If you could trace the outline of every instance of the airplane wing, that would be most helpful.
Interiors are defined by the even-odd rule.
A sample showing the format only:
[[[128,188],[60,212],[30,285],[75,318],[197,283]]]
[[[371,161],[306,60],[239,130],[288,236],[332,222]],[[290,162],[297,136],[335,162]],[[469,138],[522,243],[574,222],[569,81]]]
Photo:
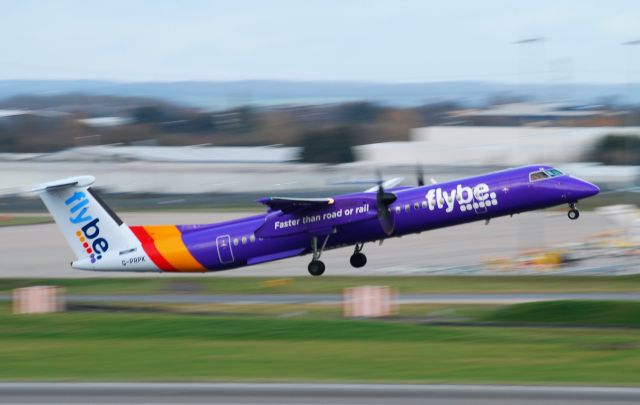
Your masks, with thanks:
[[[273,210],[280,210],[284,212],[288,212],[310,208],[317,208],[330,205],[334,203],[334,198],[299,198],[277,197],[266,197],[258,200],[258,202],[266,205]]]
[[[384,189],[388,189],[393,187],[401,183],[404,179],[403,177],[396,177],[385,181],[381,184]],[[377,192],[379,187],[378,185],[375,186],[363,191],[368,193],[371,192]]]

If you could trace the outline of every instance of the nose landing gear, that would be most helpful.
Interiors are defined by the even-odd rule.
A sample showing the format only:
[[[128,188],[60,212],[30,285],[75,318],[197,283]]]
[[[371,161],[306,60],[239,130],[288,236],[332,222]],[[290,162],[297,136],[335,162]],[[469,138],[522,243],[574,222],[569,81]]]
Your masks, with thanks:
[[[569,203],[569,207],[570,209],[567,214],[569,219],[571,220],[575,220],[579,218],[580,214],[579,210],[576,208],[575,203]]]
[[[350,258],[350,264],[355,268],[360,268],[366,265],[367,259],[366,257],[361,251],[363,247],[363,243],[359,243],[355,245],[354,253],[353,254]]]

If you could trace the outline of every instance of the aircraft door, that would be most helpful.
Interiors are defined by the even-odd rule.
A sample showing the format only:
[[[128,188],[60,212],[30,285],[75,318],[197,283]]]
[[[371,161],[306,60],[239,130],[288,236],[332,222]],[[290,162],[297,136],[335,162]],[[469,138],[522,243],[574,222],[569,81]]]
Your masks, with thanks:
[[[222,264],[234,263],[234,258],[231,245],[231,240],[229,235],[221,235],[216,238],[216,242],[217,250],[221,265]]]

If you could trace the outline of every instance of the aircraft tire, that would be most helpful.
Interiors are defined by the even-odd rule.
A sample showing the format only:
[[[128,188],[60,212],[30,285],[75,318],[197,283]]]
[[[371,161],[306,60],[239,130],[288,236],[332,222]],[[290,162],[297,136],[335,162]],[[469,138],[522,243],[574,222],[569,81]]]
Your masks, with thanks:
[[[323,262],[319,260],[314,260],[309,263],[308,268],[308,272],[313,276],[320,276],[324,273],[325,269],[325,266]]]
[[[580,214],[578,210],[576,209],[572,209],[570,210],[569,210],[567,215],[570,220],[575,220],[579,218]]]
[[[354,253],[350,258],[350,264],[355,268],[360,268],[365,266],[367,262],[367,260],[366,256],[362,253],[358,252],[359,253]]]

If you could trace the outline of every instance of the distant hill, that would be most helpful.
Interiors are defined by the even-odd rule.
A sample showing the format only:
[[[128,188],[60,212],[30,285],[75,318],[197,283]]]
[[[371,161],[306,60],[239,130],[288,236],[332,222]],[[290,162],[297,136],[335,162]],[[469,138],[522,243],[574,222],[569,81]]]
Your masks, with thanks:
[[[21,110],[52,110],[72,113],[76,112],[85,115],[95,115],[99,116],[128,114],[131,110],[143,106],[155,106],[162,107],[166,109],[179,109],[180,107],[167,103],[162,100],[155,99],[148,97],[119,96],[111,95],[102,95],[79,93],[50,93],[44,94],[40,93],[22,94],[13,96],[0,100],[0,109]]]
[[[209,109],[222,109],[248,104],[262,105],[335,103],[362,100],[368,100],[390,105],[407,106],[439,101],[456,101],[470,105],[477,105],[494,97],[523,96],[535,100],[565,101],[583,104],[600,102],[604,100],[640,104],[640,82],[631,85],[621,84],[535,84],[521,85],[486,82],[385,83],[349,82],[318,82],[262,80],[219,82],[211,81],[155,82],[118,82],[94,80],[0,80],[0,100],[24,94],[51,95],[66,93],[78,93],[107,95],[123,97],[145,97],[165,100],[172,103]]]

